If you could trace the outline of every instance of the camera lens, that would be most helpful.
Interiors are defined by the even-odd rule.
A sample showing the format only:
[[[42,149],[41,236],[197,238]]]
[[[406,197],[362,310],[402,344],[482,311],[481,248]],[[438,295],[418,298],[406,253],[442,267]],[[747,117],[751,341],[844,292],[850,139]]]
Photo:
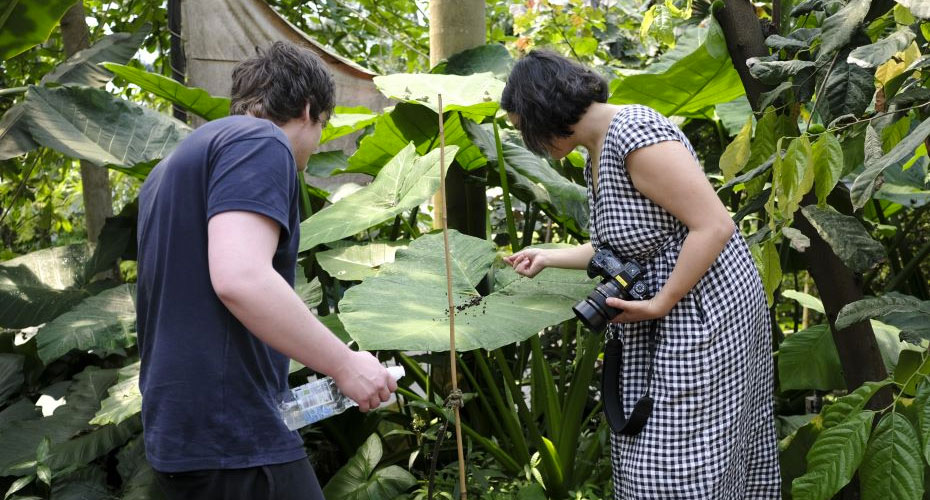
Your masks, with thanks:
[[[619,297],[622,290],[614,280],[608,279],[596,286],[589,296],[578,303],[573,308],[573,310],[580,321],[587,327],[594,332],[600,332],[604,330],[608,321],[619,313],[620,311],[607,305],[605,300],[609,297]]]

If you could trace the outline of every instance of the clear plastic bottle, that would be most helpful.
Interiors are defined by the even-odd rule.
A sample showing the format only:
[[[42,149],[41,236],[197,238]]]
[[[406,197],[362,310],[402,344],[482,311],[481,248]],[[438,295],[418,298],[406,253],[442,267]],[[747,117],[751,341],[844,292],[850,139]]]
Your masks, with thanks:
[[[278,407],[279,413],[289,430],[295,430],[337,414],[341,413],[350,407],[357,406],[357,403],[340,392],[332,378],[328,377],[317,379],[311,376],[308,383],[294,388],[286,392],[279,398]],[[405,369],[401,366],[393,366],[386,369],[396,381],[405,375]]]

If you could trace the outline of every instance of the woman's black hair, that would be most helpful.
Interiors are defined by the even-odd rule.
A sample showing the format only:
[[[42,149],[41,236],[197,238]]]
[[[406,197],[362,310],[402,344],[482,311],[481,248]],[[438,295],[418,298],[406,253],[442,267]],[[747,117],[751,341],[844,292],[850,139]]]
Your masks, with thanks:
[[[592,102],[606,102],[609,93],[607,81],[595,72],[553,52],[544,50],[533,50],[515,64],[511,72],[501,98],[501,108],[520,117],[518,127],[521,131],[526,146],[535,153],[542,155],[547,154],[547,147],[555,137],[566,137],[571,135],[571,126],[577,123]]]

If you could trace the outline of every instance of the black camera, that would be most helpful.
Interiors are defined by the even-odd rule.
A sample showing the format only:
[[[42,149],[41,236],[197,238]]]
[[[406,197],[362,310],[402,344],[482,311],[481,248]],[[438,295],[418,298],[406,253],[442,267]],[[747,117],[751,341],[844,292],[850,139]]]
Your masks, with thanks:
[[[644,268],[633,260],[624,260],[617,257],[610,249],[599,249],[588,264],[587,273],[590,278],[600,276],[604,278],[586,298],[579,302],[572,308],[579,320],[592,331],[597,332],[603,331],[610,319],[621,313],[621,310],[608,306],[606,300],[609,296],[626,300],[643,300],[646,296],[647,290],[644,281]]]

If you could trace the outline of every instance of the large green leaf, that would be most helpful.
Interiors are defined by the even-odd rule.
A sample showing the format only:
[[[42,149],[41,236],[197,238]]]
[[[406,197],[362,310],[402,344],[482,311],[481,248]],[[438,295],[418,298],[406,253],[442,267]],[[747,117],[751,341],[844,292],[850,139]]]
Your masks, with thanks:
[[[446,61],[441,62],[431,69],[431,73],[458,75],[462,76],[488,72],[492,73],[497,78],[506,79],[514,63],[514,59],[503,45],[498,43],[493,43],[465,50],[453,55]]]
[[[47,464],[55,471],[63,470],[70,466],[87,464],[98,458],[123,445],[142,430],[141,416],[124,421],[118,425],[112,424],[94,428],[88,432],[84,432],[66,441],[55,444],[51,447]]]
[[[147,462],[145,455],[143,437],[139,435],[119,450],[117,454],[117,470],[122,482],[122,490],[119,496],[122,500],[159,500],[163,498],[163,493],[157,482],[154,471]]]
[[[924,379],[918,383],[915,400],[917,411],[918,429],[921,445],[921,453],[925,461],[930,464],[930,380]]]
[[[870,297],[845,305],[836,317],[836,328],[842,329],[860,321],[871,318],[883,316],[892,313],[917,313],[925,315],[930,319],[930,301],[921,301],[915,297],[889,294],[881,297]]]
[[[86,87],[67,87],[50,88],[30,86],[25,102],[28,109],[29,130],[35,142],[73,157],[88,160],[98,165],[111,165],[126,167],[163,158],[190,132],[190,128],[171,117],[128,101],[116,98],[105,91]]]
[[[134,33],[115,33],[105,37],[90,47],[76,53],[43,77],[39,83],[43,85],[50,83],[82,85],[101,88],[112,79],[113,74],[97,64],[106,61],[124,63],[130,61],[150,32],[150,26],[146,25]]]
[[[884,387],[891,383],[890,379],[876,382],[874,381],[867,382],[852,392],[835,400],[834,402],[824,407],[821,413],[822,419],[822,425],[824,429],[829,429],[843,422],[851,415],[858,414],[865,406],[871,397]]]
[[[874,431],[865,453],[860,469],[860,479],[862,500],[917,499],[923,497],[924,464],[921,456],[920,443],[916,430],[905,416],[895,412],[891,412],[882,417]]]
[[[348,165],[348,157],[342,150],[337,151],[331,151],[319,152],[311,155],[304,173],[312,176],[323,177],[331,176],[336,171],[341,171],[347,169]]]
[[[734,100],[744,94],[744,89],[725,48],[720,50],[722,35],[718,33],[720,29],[714,22],[706,41],[694,51],[677,61],[664,72],[659,74],[639,74],[623,78],[616,87],[608,102],[616,104],[641,104],[649,106],[666,115],[694,116],[710,118],[713,112],[712,106]]]
[[[301,239],[299,249],[303,251],[322,243],[328,243],[357,233],[373,225],[380,223],[421,204],[432,196],[439,187],[439,172],[440,150],[435,150],[422,157],[417,156],[412,143],[399,152],[378,174],[372,183],[315,214],[301,224]],[[451,163],[457,149],[453,146],[447,146],[445,170]]]
[[[22,354],[0,353],[0,406],[5,405],[8,399],[19,391],[24,382],[23,363],[25,358]]]
[[[791,77],[793,77],[805,70],[816,67],[816,63],[812,61],[794,60],[767,60],[763,58],[754,57],[747,60],[747,67],[753,77],[765,83],[774,85],[781,83]]]
[[[894,0],[898,3],[908,8],[913,15],[925,19],[930,19],[930,3],[928,3],[924,0]]]
[[[359,449],[346,465],[339,469],[326,485],[323,491],[325,498],[332,500],[392,500],[416,484],[416,478],[407,471],[396,465],[375,469],[383,456],[382,443],[377,434],[372,434]]]
[[[849,114],[859,116],[865,111],[872,99],[875,89],[873,74],[874,70],[861,67],[857,65],[848,63],[846,59],[850,52],[848,49],[841,52],[826,80],[822,94],[817,97],[823,101],[816,109],[824,118],[824,123],[828,123],[841,116]]]
[[[438,113],[438,95],[442,94],[443,112],[460,111],[467,118],[478,121],[485,117],[494,116],[499,108],[499,102],[504,86],[503,82],[493,77],[491,73],[481,73],[466,76],[433,74],[393,74],[374,78],[375,85],[387,97],[411,103],[424,105]]]
[[[396,241],[392,242],[382,242],[337,248],[316,253],[320,267],[334,278],[346,281],[360,281],[377,274],[380,266],[394,261],[396,251],[407,247],[408,241]]]
[[[588,204],[586,188],[562,176],[551,167],[548,162],[512,141],[502,139],[502,151],[514,194],[524,201],[538,203],[546,209],[548,214],[561,223],[567,223],[579,232],[584,230],[588,223]],[[466,131],[490,162],[497,164],[496,146],[492,126],[466,123]]]
[[[159,74],[149,72],[136,68],[109,62],[102,65],[118,76],[150,93],[163,98],[194,113],[207,120],[222,118],[229,114],[230,99],[212,96],[204,90],[196,87],[188,87],[172,79]]]
[[[573,317],[571,306],[591,292],[595,283],[581,271],[548,269],[532,280],[520,277],[509,268],[496,271],[496,287],[493,293],[483,298],[474,288],[490,270],[496,255],[491,242],[449,231],[453,273],[453,296],[457,350],[466,351],[479,348],[492,349],[528,338],[544,328]],[[443,239],[441,234],[430,234],[413,241],[407,249],[397,252],[394,263],[383,266],[379,274],[348,290],[340,304],[340,320],[362,349],[392,349],[442,351],[449,349],[449,319]]]
[[[814,205],[803,207],[802,212],[821,237],[827,242],[839,258],[853,271],[862,273],[867,271],[885,258],[884,247],[872,238],[859,221],[854,217],[844,215],[827,208],[821,208]]]
[[[136,343],[135,328],[136,319],[135,298],[135,288],[133,284],[124,284],[87,298],[71,310],[59,316],[41,328],[37,336],[38,355],[46,365],[75,348],[85,351],[92,350],[110,350],[132,346]]]
[[[890,151],[874,161],[867,161],[865,170],[856,178],[851,189],[851,198],[855,207],[860,208],[866,204],[875,191],[880,177],[886,169],[904,158],[912,156],[916,150],[930,134],[930,118],[922,122],[915,128]]]
[[[832,133],[824,133],[812,146],[812,167],[814,171],[816,185],[815,190],[818,199],[818,203],[823,204],[829,194],[833,189],[841,176],[844,163],[842,146]]]
[[[849,42],[853,34],[859,27],[869,10],[871,0],[851,0],[837,12],[830,16],[823,22],[820,54],[821,56],[830,54],[835,50],[844,46]]]
[[[47,40],[52,31],[66,11],[75,4],[73,0],[49,0],[39,1],[17,0],[2,0],[0,4],[0,60],[5,60],[17,55],[38,44]]]
[[[375,122],[379,116],[364,108],[349,108],[336,106],[322,133],[320,140],[320,144],[322,144],[360,130]]]
[[[792,140],[784,156],[777,153],[773,168],[773,176],[774,194],[776,198],[778,208],[782,218],[789,220],[797,209],[803,196],[813,187],[815,177],[813,168],[811,164],[812,148],[806,135],[803,135],[799,138]]]
[[[38,251],[4,262],[0,264],[0,328],[21,328],[37,325],[48,321],[68,310],[81,300],[91,294],[80,287],[80,278],[83,272],[83,265],[90,254],[90,247],[82,243],[70,246],[54,247]]]
[[[376,175],[383,166],[409,144],[413,142],[419,155],[423,155],[438,148],[440,144],[439,134],[438,115],[427,107],[415,104],[400,103],[391,112],[379,117],[375,125],[374,133],[363,138],[357,151],[349,158],[347,172],[355,172]],[[459,148],[454,157],[462,167],[469,170],[482,166],[487,162],[476,146],[471,143],[463,128],[461,117],[456,113],[448,113],[444,122],[445,142],[447,146],[454,145]]]
[[[748,162],[750,153],[750,145],[752,130],[752,121],[750,117],[735,138],[726,148],[719,160],[720,169],[724,175],[724,180],[729,181],[733,179],[737,173],[741,172]]]
[[[0,449],[0,475],[27,475],[33,467],[29,464],[13,469],[15,465],[34,459],[36,450],[40,442],[46,437],[50,439],[53,449],[57,445],[95,428],[88,423],[99,407],[101,397],[117,378],[116,370],[101,370],[94,367],[89,367],[76,376],[65,397],[66,404],[56,409],[53,415],[41,418],[32,418],[11,423],[0,432],[0,442],[5,443]]]
[[[777,360],[780,386],[782,390],[820,390],[827,391],[846,387],[838,354],[828,325],[818,325],[786,336],[779,348]]]
[[[107,476],[105,468],[101,465],[96,464],[83,467],[70,473],[55,477],[52,484],[51,497],[57,500],[81,500],[110,498],[110,493],[106,483]]]
[[[118,382],[108,389],[109,396],[102,401],[100,409],[89,422],[95,425],[118,424],[140,412],[142,398],[139,388],[139,378],[140,362],[136,362],[120,369],[118,373]]]
[[[878,66],[884,63],[897,53],[904,50],[915,39],[916,35],[909,29],[906,28],[895,32],[887,37],[872,44],[858,47],[851,52],[846,61],[851,64],[855,64],[861,67],[870,68]]]
[[[864,411],[851,416],[844,422],[822,432],[812,446],[807,456],[808,469],[804,475],[794,480],[792,484],[792,497],[796,500],[816,500],[829,499],[848,483],[862,460],[870,433],[874,411]]]
[[[28,110],[24,104],[20,102],[14,105],[7,110],[0,119],[0,160],[4,160],[23,155],[39,147],[32,137],[28,130],[28,125],[25,119],[24,119]]]

